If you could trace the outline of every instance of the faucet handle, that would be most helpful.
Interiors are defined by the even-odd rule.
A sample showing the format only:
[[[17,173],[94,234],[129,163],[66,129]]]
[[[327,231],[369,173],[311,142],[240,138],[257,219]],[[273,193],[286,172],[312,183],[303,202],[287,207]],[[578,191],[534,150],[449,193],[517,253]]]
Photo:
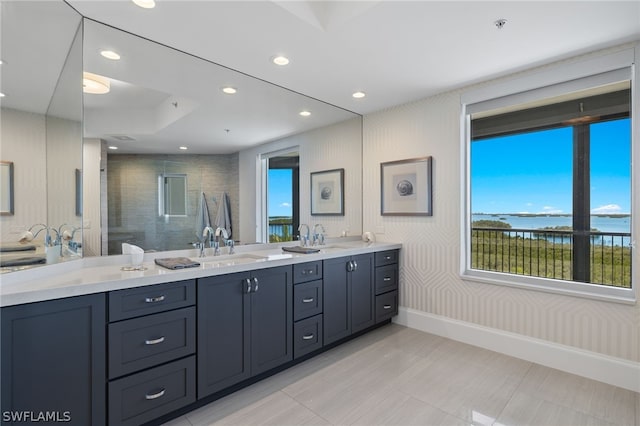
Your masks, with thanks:
[[[234,241],[233,239],[229,239],[225,241],[225,244],[228,248],[229,246],[228,254],[235,254],[234,245]]]

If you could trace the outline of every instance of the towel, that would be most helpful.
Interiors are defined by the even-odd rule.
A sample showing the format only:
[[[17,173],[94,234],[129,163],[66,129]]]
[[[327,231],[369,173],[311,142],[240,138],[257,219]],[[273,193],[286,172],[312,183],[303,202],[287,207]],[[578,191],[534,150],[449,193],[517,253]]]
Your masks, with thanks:
[[[201,195],[198,208],[196,215],[196,220],[195,229],[197,238],[200,242],[204,242],[203,232],[204,228],[211,225],[209,212],[207,203],[206,198],[204,192],[202,192]]]
[[[155,263],[165,268],[174,270],[176,269],[180,269],[196,267],[200,266],[199,262],[192,261],[191,259],[184,257],[177,257],[173,258],[167,258],[155,259]]]
[[[231,238],[232,234],[231,212],[230,207],[230,201],[228,196],[226,192],[224,192],[221,197],[215,223],[216,227],[222,228],[226,230],[229,238]]]

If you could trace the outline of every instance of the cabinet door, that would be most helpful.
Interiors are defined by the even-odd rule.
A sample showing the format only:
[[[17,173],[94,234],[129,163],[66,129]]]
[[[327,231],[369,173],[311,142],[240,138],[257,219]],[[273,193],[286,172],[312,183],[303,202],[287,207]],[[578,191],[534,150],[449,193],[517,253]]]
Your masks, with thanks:
[[[375,321],[374,296],[373,254],[365,254],[363,255],[353,256],[351,259],[356,266],[350,274],[351,286],[351,333],[354,333],[374,325]]]
[[[39,412],[55,413],[57,419],[62,419],[74,425],[102,425],[106,423],[105,393],[106,371],[105,351],[106,305],[104,294],[98,294],[1,308],[2,350],[1,368],[2,382],[2,413]]]
[[[292,340],[293,310],[292,297],[292,266],[281,266],[252,272],[251,309],[251,374],[255,375],[283,364],[293,359]]]
[[[198,399],[228,387],[250,377],[249,327],[250,323],[250,312],[249,295],[247,291],[248,274],[244,273],[233,274],[198,279],[197,300],[198,380]]]
[[[328,259],[323,262],[323,322],[324,346],[348,336],[351,334],[351,319],[350,310],[351,296],[348,284],[348,275],[350,274],[346,268],[351,258],[347,257]]]

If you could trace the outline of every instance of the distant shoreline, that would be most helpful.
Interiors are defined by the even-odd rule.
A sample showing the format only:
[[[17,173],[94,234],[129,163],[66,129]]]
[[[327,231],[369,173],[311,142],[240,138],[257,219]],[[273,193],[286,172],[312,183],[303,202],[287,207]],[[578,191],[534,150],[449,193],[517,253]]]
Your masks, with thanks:
[[[572,214],[561,214],[531,213],[472,213],[472,215],[481,215],[495,217],[507,216],[524,217],[572,217]],[[602,217],[615,218],[622,218],[631,217],[631,214],[624,213],[626,214],[591,214],[590,216]]]

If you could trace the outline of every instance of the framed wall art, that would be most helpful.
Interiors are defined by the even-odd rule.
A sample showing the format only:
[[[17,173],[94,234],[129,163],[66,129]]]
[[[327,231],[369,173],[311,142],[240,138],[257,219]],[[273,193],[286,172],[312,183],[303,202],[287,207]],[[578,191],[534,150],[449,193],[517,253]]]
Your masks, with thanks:
[[[432,203],[432,156],[381,163],[381,215],[389,215],[431,216],[433,212]]]
[[[311,173],[311,215],[344,215],[344,168]]]

